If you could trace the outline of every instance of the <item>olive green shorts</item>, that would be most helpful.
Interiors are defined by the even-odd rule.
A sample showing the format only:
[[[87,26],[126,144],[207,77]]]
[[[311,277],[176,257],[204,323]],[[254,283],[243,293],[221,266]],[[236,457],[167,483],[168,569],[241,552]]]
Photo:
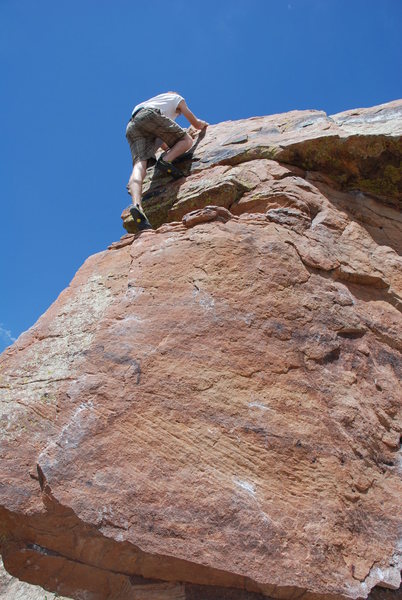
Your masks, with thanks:
[[[142,108],[129,122],[126,129],[126,137],[130,146],[132,156],[133,164],[139,160],[155,159],[155,153],[161,144],[161,140],[171,147],[186,135],[186,131],[171,119],[162,114],[159,109],[147,108]]]

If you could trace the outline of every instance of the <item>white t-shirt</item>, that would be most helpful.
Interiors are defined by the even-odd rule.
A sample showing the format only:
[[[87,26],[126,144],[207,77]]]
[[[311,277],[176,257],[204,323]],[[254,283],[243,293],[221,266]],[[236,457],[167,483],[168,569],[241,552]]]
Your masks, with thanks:
[[[163,93],[154,97],[135,106],[132,113],[133,114],[137,109],[149,107],[150,108],[156,108],[160,110],[162,114],[173,120],[174,120],[180,115],[177,111],[177,106],[184,98],[178,94],[171,92]]]

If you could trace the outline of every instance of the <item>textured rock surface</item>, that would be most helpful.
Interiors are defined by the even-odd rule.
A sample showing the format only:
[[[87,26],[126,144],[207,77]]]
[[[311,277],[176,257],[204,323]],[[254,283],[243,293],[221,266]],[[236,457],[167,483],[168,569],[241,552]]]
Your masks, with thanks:
[[[68,598],[49,592],[47,592],[38,586],[35,586],[22,582],[8,574],[2,566],[2,562],[0,559],[0,600],[55,600],[56,598],[59,600],[69,600]]]
[[[0,537],[5,568],[20,578],[77,599],[258,600],[265,598],[366,598],[377,583],[392,589],[373,591],[370,597],[397,599],[401,565],[401,422],[399,381],[401,366],[401,218],[400,203],[401,101],[384,106],[327,117],[322,113],[307,111],[215,125],[198,143],[193,160],[182,162],[190,174],[185,180],[168,183],[154,175],[148,186],[148,211],[153,222],[174,221],[137,236],[128,234],[107,250],[88,259],[72,282],[40,320],[2,355],[2,468]]]

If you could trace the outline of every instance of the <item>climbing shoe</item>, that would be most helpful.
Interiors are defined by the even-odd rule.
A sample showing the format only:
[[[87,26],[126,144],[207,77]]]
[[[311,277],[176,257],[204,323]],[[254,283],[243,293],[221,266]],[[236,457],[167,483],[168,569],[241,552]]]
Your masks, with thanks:
[[[163,154],[162,156],[158,158],[156,165],[157,168],[162,170],[169,174],[170,175],[175,179],[179,179],[183,177],[185,175],[170,162],[166,161],[162,158]]]
[[[134,206],[130,207],[130,213],[136,225],[138,230],[140,231],[148,229],[152,229],[152,226],[146,216],[144,212],[137,206]]]

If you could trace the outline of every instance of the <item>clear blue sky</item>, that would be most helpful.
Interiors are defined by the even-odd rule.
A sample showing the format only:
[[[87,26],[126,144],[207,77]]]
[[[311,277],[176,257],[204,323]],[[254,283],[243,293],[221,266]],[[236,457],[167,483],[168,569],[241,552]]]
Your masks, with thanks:
[[[86,257],[101,250],[124,233],[119,214],[130,201],[125,189],[131,166],[129,149],[125,137],[125,126],[134,104],[168,89],[178,89],[197,116],[211,122],[310,108],[325,110],[329,114],[352,108],[375,105],[402,97],[402,0],[152,0],[0,0],[0,95],[1,111],[0,152],[1,203],[0,260],[1,285],[0,308],[0,350],[33,324],[64,289]]]

